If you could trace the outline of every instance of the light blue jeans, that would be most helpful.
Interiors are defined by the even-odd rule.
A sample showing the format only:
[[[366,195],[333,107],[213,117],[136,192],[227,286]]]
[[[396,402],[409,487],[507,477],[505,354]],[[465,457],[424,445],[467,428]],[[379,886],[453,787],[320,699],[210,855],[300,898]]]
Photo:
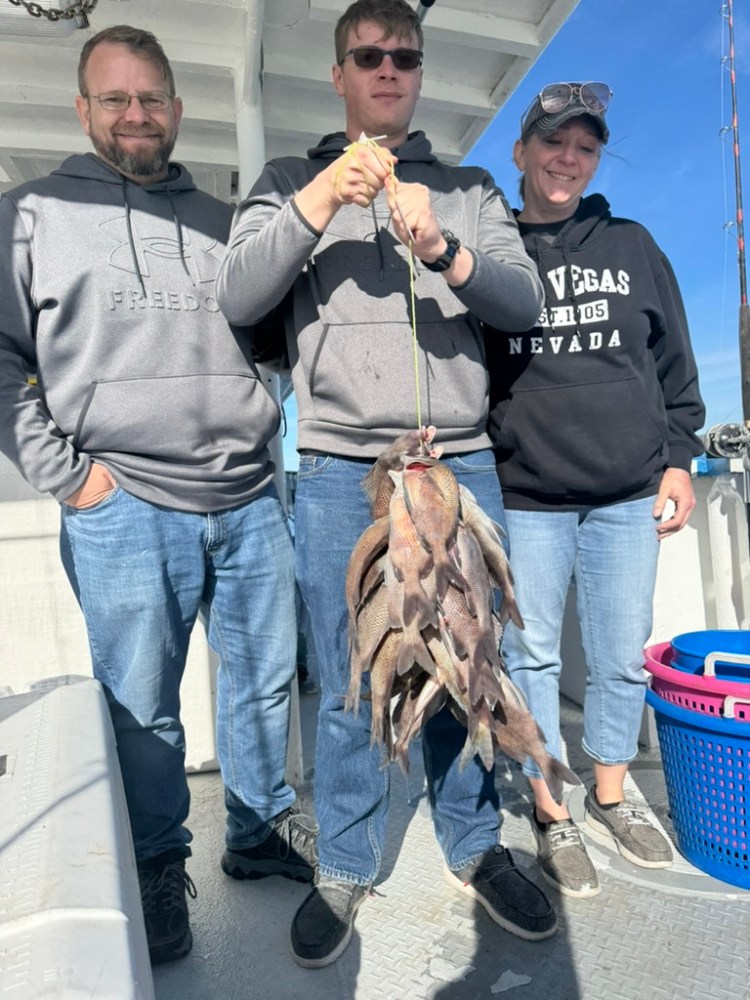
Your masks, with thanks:
[[[652,607],[659,547],[652,510],[654,497],[587,509],[580,512],[552,512],[506,511],[517,602],[525,624],[524,632],[508,622],[501,647],[509,673],[528,698],[530,708],[545,735],[547,748],[555,757],[560,755],[559,691],[561,634],[566,600],[571,580],[575,580],[578,612],[587,671],[582,748],[596,761],[606,764],[626,763],[635,757],[645,695],[644,648],[652,627]],[[527,759],[523,772],[532,778],[541,776],[536,764]]]
[[[362,885],[371,884],[379,872],[385,835],[390,773],[378,748],[370,748],[371,715],[369,701],[361,701],[358,715],[344,711],[344,697],[349,681],[347,610],[345,600],[345,577],[349,558],[359,537],[371,521],[368,505],[360,484],[371,463],[334,456],[300,455],[295,511],[295,541],[298,581],[311,615],[321,686],[315,773],[315,803],[320,832],[318,845],[321,875]],[[494,786],[494,772],[486,772],[476,757],[459,773],[458,760],[467,732],[445,708],[427,723],[423,737],[423,753],[436,835],[450,869],[460,869],[497,843],[499,798]],[[492,518],[504,525],[501,496],[491,451],[483,451],[445,460]]]
[[[250,847],[267,837],[270,820],[294,803],[295,793],[285,780],[291,689],[295,668],[294,556],[286,520],[273,486],[257,499],[239,508],[211,514],[184,513],[147,503],[118,488],[98,506],[80,511],[62,505],[61,544],[62,560],[86,620],[95,677],[105,686],[114,726],[137,860],[141,861],[174,850],[188,856],[191,835],[185,824],[190,806],[185,771],[185,741],[179,695],[191,630],[200,612],[206,625],[209,643],[219,656],[216,715],[218,755],[225,787],[228,847]]]

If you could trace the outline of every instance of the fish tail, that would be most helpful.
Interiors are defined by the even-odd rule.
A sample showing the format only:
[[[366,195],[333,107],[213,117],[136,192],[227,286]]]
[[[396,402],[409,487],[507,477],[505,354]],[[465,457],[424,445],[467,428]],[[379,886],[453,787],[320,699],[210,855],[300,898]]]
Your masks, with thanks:
[[[553,799],[559,805],[563,803],[563,784],[582,785],[580,778],[557,758],[548,753],[533,756],[541,771],[542,776]]]
[[[430,653],[418,628],[413,623],[404,633],[398,657],[396,669],[399,676],[407,673],[415,663],[431,675],[435,674],[435,664]]]
[[[373,709],[371,721],[371,731],[370,746],[382,746],[386,743],[385,732],[385,722],[383,712],[376,713]]]
[[[419,622],[419,629],[431,624],[436,624],[437,620],[436,609],[430,601],[420,583],[416,582],[410,589],[404,588],[402,615],[404,625],[409,626],[415,622]]]
[[[409,772],[409,749],[410,737],[407,739],[399,739],[394,743],[391,755],[391,759],[397,761],[405,777]]]
[[[494,749],[490,728],[481,724],[475,727],[474,733],[469,733],[466,740],[459,759],[458,767],[461,772],[474,756],[478,756],[486,770],[490,771],[494,764]]]
[[[359,707],[363,667],[356,635],[354,635],[350,644],[350,679],[345,700],[345,711],[352,711],[355,716],[357,716]]]
[[[525,625],[514,596],[507,593],[503,593],[499,615],[500,621],[503,626],[510,620],[521,630],[525,630]]]
[[[435,569],[438,599],[443,600],[451,584],[465,595],[468,605],[471,598],[471,587],[449,554],[446,552],[435,559]],[[473,616],[474,611],[470,610]]]
[[[502,698],[503,694],[501,685],[487,660],[483,659],[481,666],[477,667],[476,662],[469,676],[469,700],[472,707],[477,706],[483,699],[491,711]]]

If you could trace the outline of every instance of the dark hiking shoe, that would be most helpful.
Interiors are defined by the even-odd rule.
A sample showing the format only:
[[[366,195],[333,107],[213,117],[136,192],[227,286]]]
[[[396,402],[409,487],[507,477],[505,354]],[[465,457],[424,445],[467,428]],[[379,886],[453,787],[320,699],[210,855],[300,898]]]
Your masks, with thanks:
[[[156,864],[149,861],[138,863],[138,875],[145,926],[151,964],[155,965],[182,958],[191,951],[192,942],[186,893],[192,898],[196,898],[196,888],[186,871],[184,858],[160,865],[156,858]]]
[[[538,858],[543,877],[553,888],[565,895],[583,898],[598,895],[600,888],[596,871],[588,855],[579,830],[571,819],[542,823],[537,819],[536,811],[532,809],[532,825],[537,844]]]
[[[235,850],[227,849],[222,857],[221,866],[226,874],[236,879],[257,879],[276,874],[302,882],[312,881],[318,860],[316,847],[317,829],[309,818],[289,809],[277,816],[272,822],[272,831],[264,841],[251,848]]]
[[[509,851],[497,845],[490,850],[477,862],[457,871],[445,868],[446,877],[450,885],[474,899],[484,907],[495,922],[511,933],[526,940],[541,940],[554,934],[557,928],[557,919],[554,911],[542,891],[516,868]]]
[[[613,807],[602,806],[597,800],[594,787],[585,796],[585,820],[590,834],[593,839],[610,847],[614,844],[621,855],[635,865],[646,868],[667,868],[673,863],[673,853],[668,841],[653,824],[644,810],[625,800]]]
[[[291,947],[294,960],[301,966],[309,968],[320,968],[333,963],[345,950],[351,939],[356,911],[369,893],[369,887],[322,878],[301,905],[293,920],[291,928]]]

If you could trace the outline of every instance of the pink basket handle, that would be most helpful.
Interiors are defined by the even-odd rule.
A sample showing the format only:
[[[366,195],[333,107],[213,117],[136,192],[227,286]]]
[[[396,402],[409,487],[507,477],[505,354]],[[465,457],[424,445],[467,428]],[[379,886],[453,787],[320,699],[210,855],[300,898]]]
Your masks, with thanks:
[[[750,698],[741,698],[729,696],[724,699],[723,712],[725,718],[735,719],[737,722],[750,721],[749,719],[741,720],[736,720],[736,717],[735,710],[738,705],[745,705],[750,707]]]
[[[744,665],[750,667],[750,655],[744,654],[717,652],[712,652],[705,657],[704,666],[704,677],[716,677],[716,663],[730,663]]]

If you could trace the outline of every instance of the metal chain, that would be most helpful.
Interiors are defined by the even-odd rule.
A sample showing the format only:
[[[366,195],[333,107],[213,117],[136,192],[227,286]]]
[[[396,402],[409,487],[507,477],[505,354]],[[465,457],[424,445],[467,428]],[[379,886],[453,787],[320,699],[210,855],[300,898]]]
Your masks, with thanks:
[[[42,7],[39,3],[29,0],[8,0],[11,4],[25,8],[31,16],[39,18],[43,17],[52,22],[56,22],[60,20],[71,20],[75,18],[81,18],[84,23],[83,27],[88,27],[88,20],[87,15],[93,12],[99,0],[74,0],[71,6],[65,9],[54,9]]]

